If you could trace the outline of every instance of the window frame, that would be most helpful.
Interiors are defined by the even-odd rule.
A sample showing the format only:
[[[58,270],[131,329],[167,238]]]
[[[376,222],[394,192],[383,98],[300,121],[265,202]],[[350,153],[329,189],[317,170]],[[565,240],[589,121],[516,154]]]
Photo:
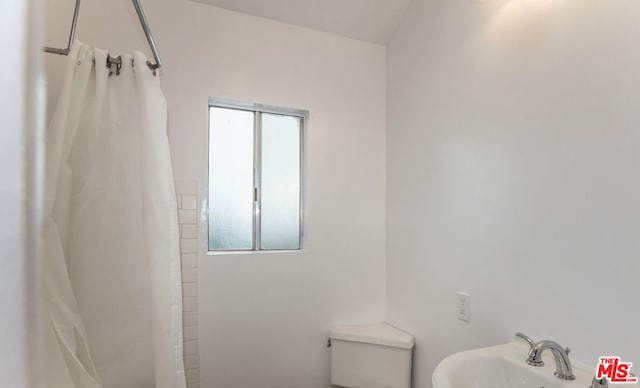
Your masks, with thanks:
[[[206,238],[207,253],[215,255],[225,254],[254,253],[301,252],[305,247],[305,241],[304,237],[306,213],[306,150],[307,128],[309,117],[309,110],[281,107],[271,105],[238,101],[222,98],[210,97],[208,102],[207,153],[207,221],[206,225],[207,231]],[[253,240],[251,249],[218,250],[210,248],[210,221],[209,216],[210,200],[210,181],[211,173],[210,169],[211,153],[211,108],[222,108],[246,111],[254,113],[253,174],[254,197],[253,204]],[[261,153],[262,147],[262,117],[264,113],[268,114],[281,115],[300,118],[300,154],[299,167],[300,171],[299,182],[299,247],[295,249],[261,249],[261,195],[262,157]]]

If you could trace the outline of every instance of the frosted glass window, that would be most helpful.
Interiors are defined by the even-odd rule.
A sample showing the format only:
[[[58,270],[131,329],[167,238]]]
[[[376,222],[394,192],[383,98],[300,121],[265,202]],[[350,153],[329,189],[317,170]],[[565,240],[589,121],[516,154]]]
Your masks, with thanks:
[[[298,249],[300,245],[300,137],[301,126],[300,118],[289,116],[264,113],[262,117],[262,132],[261,153],[262,159],[261,172],[261,249]]]
[[[304,122],[307,112],[289,109],[211,99],[210,103],[209,212],[209,250],[216,251],[281,250],[299,250],[302,245],[301,237],[302,169]]]
[[[222,108],[210,107],[210,133],[209,230],[209,250],[249,250],[253,248],[254,202],[254,162],[253,158],[254,150],[254,116],[252,112]]]

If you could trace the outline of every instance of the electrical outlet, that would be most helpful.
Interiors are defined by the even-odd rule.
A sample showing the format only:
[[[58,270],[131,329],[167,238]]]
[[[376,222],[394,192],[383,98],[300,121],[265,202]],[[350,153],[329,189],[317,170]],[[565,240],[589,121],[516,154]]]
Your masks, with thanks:
[[[471,314],[470,305],[471,295],[467,293],[463,292],[457,292],[457,303],[458,319],[470,323],[471,321]]]

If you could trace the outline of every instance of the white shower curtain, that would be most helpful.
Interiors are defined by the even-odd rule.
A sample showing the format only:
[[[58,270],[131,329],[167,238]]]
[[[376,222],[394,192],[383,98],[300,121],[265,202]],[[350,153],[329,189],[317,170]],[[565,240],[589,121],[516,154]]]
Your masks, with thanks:
[[[146,65],[147,59],[142,53],[122,56],[123,64],[119,75],[110,75],[106,66],[107,52],[76,42],[70,54],[62,91],[47,132],[45,259],[45,271],[49,320],[47,343],[49,365],[48,388],[182,388],[186,387],[182,353],[182,305],[176,199],[166,129],[166,103],[157,78]]]

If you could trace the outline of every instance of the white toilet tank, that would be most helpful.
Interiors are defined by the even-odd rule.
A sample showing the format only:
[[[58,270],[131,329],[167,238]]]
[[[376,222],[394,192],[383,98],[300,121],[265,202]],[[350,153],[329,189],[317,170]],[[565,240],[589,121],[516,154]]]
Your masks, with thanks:
[[[378,324],[356,325],[337,327],[330,332],[331,346],[331,384],[336,387],[359,388],[410,388],[411,380],[412,353],[414,345],[414,340],[412,336],[386,323]]]

